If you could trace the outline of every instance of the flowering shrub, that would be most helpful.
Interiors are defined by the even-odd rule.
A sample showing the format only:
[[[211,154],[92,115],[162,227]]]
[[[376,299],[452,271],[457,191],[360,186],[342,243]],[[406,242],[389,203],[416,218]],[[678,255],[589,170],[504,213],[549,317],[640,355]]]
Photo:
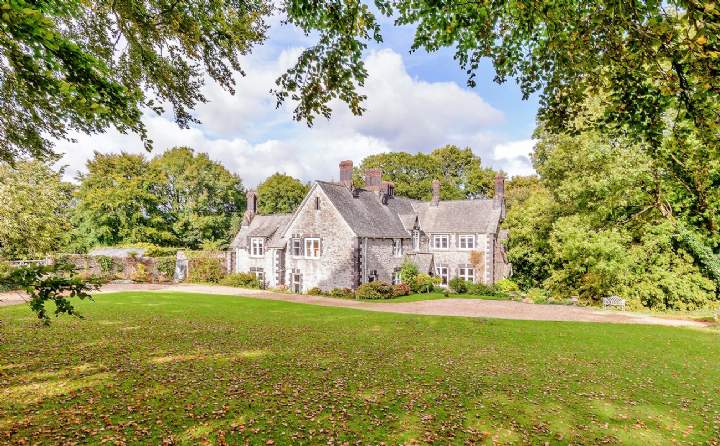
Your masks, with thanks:
[[[402,284],[397,284],[393,286],[393,297],[398,297],[410,295],[411,291],[410,287],[406,284],[404,283],[400,283]]]
[[[365,283],[359,286],[356,292],[356,297],[360,299],[389,299],[393,297],[393,286],[381,281],[375,281],[373,282]]]

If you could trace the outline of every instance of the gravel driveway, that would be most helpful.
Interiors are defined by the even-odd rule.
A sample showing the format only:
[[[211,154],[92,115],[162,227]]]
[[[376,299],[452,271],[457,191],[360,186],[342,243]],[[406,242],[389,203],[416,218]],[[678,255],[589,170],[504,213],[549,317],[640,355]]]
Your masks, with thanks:
[[[246,296],[250,297],[326,306],[352,308],[373,311],[412,314],[475,317],[524,320],[567,321],[646,324],[691,327],[703,327],[708,324],[696,321],[655,317],[637,313],[608,311],[592,308],[555,305],[526,304],[521,302],[454,298],[435,300],[397,303],[358,301],[326,297],[276,293],[262,290],[242,289],[220,286],[188,284],[163,285],[159,284],[108,284],[102,288],[101,293],[125,291],[151,291],[190,292],[210,294]],[[0,293],[0,306],[24,303],[24,296],[20,293]]]

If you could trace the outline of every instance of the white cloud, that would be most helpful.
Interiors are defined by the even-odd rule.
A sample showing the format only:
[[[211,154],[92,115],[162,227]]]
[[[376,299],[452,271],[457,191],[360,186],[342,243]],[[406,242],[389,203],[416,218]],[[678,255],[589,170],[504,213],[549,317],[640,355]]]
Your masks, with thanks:
[[[531,139],[520,140],[497,144],[493,150],[493,156],[495,167],[502,169],[512,176],[517,175],[530,175],[535,173],[530,157],[534,147],[535,141]]]
[[[169,116],[147,115],[144,119],[155,148],[154,155],[174,146],[185,145],[204,152],[241,176],[247,186],[252,187],[277,170],[306,180],[338,178],[337,165],[340,160],[351,159],[357,163],[367,155],[390,150],[425,151],[447,144],[472,147],[485,163],[500,167],[512,174],[524,173],[532,169],[526,156],[533,144],[528,140],[505,143],[503,136],[495,132],[495,127],[505,119],[502,113],[487,103],[477,92],[464,89],[452,82],[428,82],[410,77],[401,55],[389,49],[369,53],[366,58],[369,77],[362,92],[368,96],[366,113],[361,117],[353,116],[344,104],[334,104],[335,113],[329,122],[319,117],[314,128],[291,120],[291,103],[276,111],[273,97],[269,93],[277,76],[291,65],[301,50],[297,47],[273,51],[266,47],[243,61],[248,76],[237,78],[236,95],[231,95],[209,80],[203,91],[211,102],[197,106],[196,115],[203,123],[190,129],[179,129]],[[76,135],[78,143],[60,142],[57,149],[66,154],[62,162],[69,165],[68,177],[83,169],[86,161],[94,150],[107,153],[123,150],[136,153],[144,152],[138,136],[122,135],[112,130],[100,135]]]

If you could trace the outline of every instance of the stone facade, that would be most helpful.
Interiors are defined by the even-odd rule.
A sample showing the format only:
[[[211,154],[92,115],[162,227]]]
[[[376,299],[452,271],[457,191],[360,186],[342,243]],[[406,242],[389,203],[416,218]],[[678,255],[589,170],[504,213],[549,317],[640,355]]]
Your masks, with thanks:
[[[355,288],[365,282],[376,280],[392,283],[397,281],[397,274],[404,260],[421,261],[427,273],[444,276],[443,283],[457,276],[491,285],[510,273],[501,239],[508,236],[498,229],[504,214],[504,181],[501,176],[496,179],[497,197],[492,200],[441,201],[439,197],[441,185],[439,181],[433,181],[433,199],[427,203],[394,196],[394,184],[380,181],[382,173],[378,168],[366,172],[367,187],[360,189],[354,188],[351,181],[352,163],[344,160],[340,165],[340,183],[316,182],[294,214],[270,216],[255,215],[256,195],[251,191],[247,194],[251,208],[246,212],[243,225],[231,245],[228,261],[231,271],[258,273],[268,287],[286,286],[293,291],[304,292],[316,286],[326,291],[335,288]]]

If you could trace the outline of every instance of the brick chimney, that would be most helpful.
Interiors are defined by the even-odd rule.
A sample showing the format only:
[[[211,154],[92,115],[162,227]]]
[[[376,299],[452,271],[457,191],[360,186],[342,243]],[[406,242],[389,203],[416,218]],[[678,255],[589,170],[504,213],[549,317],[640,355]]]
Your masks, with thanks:
[[[437,207],[438,205],[439,207],[441,182],[439,180],[435,179],[432,183],[432,198],[431,205]]]
[[[498,172],[495,178],[495,191],[493,203],[493,207],[496,209],[501,209],[501,216],[504,217],[505,213],[505,178],[503,173]]]
[[[381,182],[382,174],[382,169],[378,168],[370,168],[365,171],[365,189],[369,191],[374,191],[378,192],[381,191],[382,185],[382,180]]]
[[[248,190],[246,194],[246,209],[243,220],[243,224],[248,225],[250,224],[256,214],[257,210],[257,194],[255,190]]]
[[[352,189],[353,183],[352,179],[353,167],[353,162],[350,160],[345,160],[340,162],[339,166],[340,174],[339,179],[340,177],[340,184],[348,188],[348,189]]]

